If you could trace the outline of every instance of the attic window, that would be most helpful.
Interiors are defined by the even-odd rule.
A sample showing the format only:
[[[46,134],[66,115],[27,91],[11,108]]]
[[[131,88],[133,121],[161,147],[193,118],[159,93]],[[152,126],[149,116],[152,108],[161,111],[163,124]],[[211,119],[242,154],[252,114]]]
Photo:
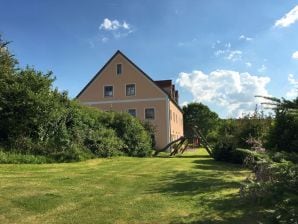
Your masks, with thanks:
[[[129,84],[127,85],[126,86],[126,96],[135,96],[135,84]]]
[[[121,75],[122,73],[122,64],[117,64],[117,66],[116,71],[117,75]]]

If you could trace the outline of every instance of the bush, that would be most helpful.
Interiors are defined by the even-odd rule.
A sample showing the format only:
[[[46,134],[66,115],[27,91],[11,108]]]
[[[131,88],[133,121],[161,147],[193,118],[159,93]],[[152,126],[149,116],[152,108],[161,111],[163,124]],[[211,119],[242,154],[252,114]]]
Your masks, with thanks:
[[[267,141],[266,147],[270,149],[272,149],[276,151],[281,151],[294,152],[298,153],[298,118],[297,114],[293,114],[287,111],[281,111],[277,109],[276,110],[276,117],[274,122],[271,128],[268,136]]]
[[[212,151],[212,156],[215,160],[220,161],[231,162],[229,163],[243,164],[245,159],[249,154],[249,150],[239,149],[236,148],[236,145],[235,145],[231,143],[225,143],[221,142],[216,144],[215,145]]]
[[[0,163],[7,164],[29,164],[33,163],[36,164],[49,163],[54,162],[51,158],[44,156],[39,156],[27,154],[22,154],[14,152],[10,152],[0,151]]]
[[[94,108],[89,108],[82,106],[77,102],[70,100],[66,92],[60,92],[52,86],[55,79],[51,72],[45,74],[28,67],[24,69],[16,68],[16,61],[6,48],[7,43],[5,43],[0,39],[0,144],[8,151],[14,150],[17,154],[43,156],[61,162],[79,161],[85,159],[96,157],[107,157],[115,155],[144,156],[150,155],[151,145],[151,141],[150,136],[143,126],[141,122],[126,113],[104,112],[98,110]]]
[[[151,139],[148,133],[142,125],[141,121],[138,120],[127,113],[121,113],[111,112],[113,116],[109,119],[111,119],[107,125],[108,127],[114,129],[120,139],[121,138],[126,147],[124,151],[127,155],[132,156],[137,156],[142,157],[151,155]]]
[[[289,223],[296,224],[298,220],[298,165],[290,161],[285,160],[281,154],[276,154],[272,157],[266,153],[257,153],[253,152],[246,160],[246,165],[253,170],[255,175],[249,178],[247,183],[241,190],[241,195],[250,201],[257,202],[265,208],[267,212],[265,215],[269,223]],[[273,162],[278,160],[281,162]]]
[[[100,157],[108,157],[120,155],[121,155],[125,154],[123,153],[126,149],[126,147],[122,140],[116,136],[114,130],[110,129],[101,128],[101,129],[93,131],[94,130],[90,130],[84,141],[84,144],[95,156]]]

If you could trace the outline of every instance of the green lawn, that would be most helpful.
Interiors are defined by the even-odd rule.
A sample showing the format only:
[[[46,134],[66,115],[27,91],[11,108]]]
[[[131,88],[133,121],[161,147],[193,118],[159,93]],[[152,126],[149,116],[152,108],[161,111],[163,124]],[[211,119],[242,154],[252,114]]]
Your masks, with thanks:
[[[96,159],[78,163],[60,164],[26,165],[0,165],[0,223],[133,223],[254,223],[255,215],[252,208],[241,201],[238,194],[241,181],[245,179],[249,172],[236,165],[216,162],[207,155],[205,151],[201,149],[199,153],[187,153],[179,158],[135,158],[121,157],[109,159]]]

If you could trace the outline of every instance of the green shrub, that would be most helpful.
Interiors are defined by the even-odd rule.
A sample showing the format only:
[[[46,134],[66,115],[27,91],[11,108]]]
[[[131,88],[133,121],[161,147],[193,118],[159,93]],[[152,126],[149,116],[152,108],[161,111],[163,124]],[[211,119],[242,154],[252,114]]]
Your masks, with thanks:
[[[249,200],[262,205],[266,210],[265,216],[269,223],[285,223],[296,224],[298,220],[298,164],[285,160],[286,156],[279,154],[271,155],[267,153],[258,153],[252,152],[246,161],[246,165],[253,170],[255,175],[250,177],[247,184],[242,187],[241,191],[241,195]],[[273,162],[278,161],[280,162]]]
[[[81,147],[79,148],[76,146],[72,146],[74,147],[67,148],[64,150],[59,150],[49,153],[48,157],[52,158],[54,161],[59,162],[75,162],[82,161],[88,159],[94,158],[95,156],[87,150],[85,150],[82,148]]]
[[[275,151],[279,151],[281,150],[289,152],[298,152],[298,136],[297,132],[298,128],[298,117],[294,115],[286,113],[287,112],[278,112],[277,111],[275,120],[273,125],[268,136],[267,142],[266,146],[271,149],[274,149]]]
[[[110,129],[102,128],[101,129],[93,131],[94,130],[90,130],[84,141],[84,145],[95,155],[98,157],[109,157],[114,156],[121,155],[125,154],[123,152],[127,150],[126,147],[120,138],[117,137],[114,130]]]
[[[60,92],[52,87],[55,79],[51,72],[45,74],[28,67],[24,69],[16,68],[16,61],[9,51],[0,51],[0,143],[8,151],[14,150],[18,154],[44,156],[59,162],[79,161],[85,159],[96,157],[107,157],[124,154],[131,156],[146,156],[150,155],[152,144],[150,136],[140,121],[126,113],[106,112],[99,111],[98,109],[81,106],[78,102],[70,100],[66,92]],[[0,47],[8,45],[0,39]]]
[[[125,153],[130,156],[137,156],[142,157],[151,155],[151,139],[148,133],[142,125],[141,121],[138,120],[126,113],[118,113],[112,112],[113,116],[108,127],[114,129],[118,136],[123,142],[126,146]]]
[[[248,150],[241,149],[237,149],[235,145],[231,143],[225,143],[221,142],[216,144],[215,145],[212,151],[212,155],[214,159],[218,161],[222,161],[239,164],[243,164],[245,159],[249,154]]]
[[[26,154],[22,154],[14,152],[10,152],[0,151],[0,163],[7,164],[27,164],[25,163],[31,164],[31,163],[35,164],[50,163],[55,161],[50,158],[45,156],[41,156]]]

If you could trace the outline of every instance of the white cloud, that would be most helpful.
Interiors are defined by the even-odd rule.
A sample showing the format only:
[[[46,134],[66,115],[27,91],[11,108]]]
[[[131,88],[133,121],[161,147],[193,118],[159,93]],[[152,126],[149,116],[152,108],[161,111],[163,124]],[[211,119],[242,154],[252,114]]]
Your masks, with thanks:
[[[125,37],[134,31],[131,25],[125,21],[121,22],[117,20],[111,20],[107,18],[105,18],[101,24],[100,23],[99,29],[101,33],[102,39],[101,37],[101,42],[106,43],[108,40],[113,39],[118,39],[122,37]]]
[[[288,80],[291,85],[295,85],[298,86],[298,80],[295,79],[293,74],[289,74],[288,76]]]
[[[228,60],[233,62],[242,60],[242,56],[243,52],[239,50],[232,50],[231,47],[232,49],[231,43],[228,42],[223,45],[223,48],[219,49],[214,52],[214,55],[217,57],[223,56],[224,59]],[[215,48],[215,47],[216,46],[212,47]]]
[[[296,60],[298,60],[298,51],[296,51],[292,54],[292,58]]]
[[[128,30],[130,29],[130,25],[124,21],[122,24],[117,20],[111,20],[107,18],[106,17],[99,27],[99,29],[106,30],[113,30],[124,29]]]
[[[232,48],[231,47],[231,42],[230,44],[229,42],[225,44],[225,47],[228,49]]]
[[[293,99],[297,97],[298,95],[298,79],[295,79],[294,75],[293,74],[289,74],[288,76],[288,80],[291,87],[291,89],[286,93],[286,97],[290,99]]]
[[[104,43],[105,43],[110,39],[106,37],[102,37],[101,41]]]
[[[253,39],[253,38],[242,35],[240,35],[239,37],[239,41],[240,40],[252,41]]]
[[[236,61],[238,61],[242,59],[242,51],[238,50],[232,50],[234,51],[229,51],[227,57],[226,55],[225,59],[235,62]]]
[[[287,27],[294,23],[298,20],[298,5],[295,6],[295,7],[280,19],[275,22],[275,27]]]
[[[226,51],[224,50],[218,50],[214,52],[214,55],[218,57],[226,53]]]
[[[228,70],[216,70],[207,75],[201,71],[194,71],[190,73],[182,72],[178,75],[178,79],[176,81],[179,86],[191,92],[195,101],[197,101],[209,104],[215,104],[223,108],[228,115],[236,117],[240,116],[244,112],[250,112],[254,110],[256,104],[260,103],[260,99],[256,98],[255,95],[267,96],[268,92],[266,86],[270,81],[270,77],[260,77],[246,73],[240,73],[236,71]]]
[[[267,67],[263,64],[258,70],[259,73],[262,73],[266,71],[267,69]]]
[[[188,101],[185,101],[179,105],[182,107],[188,105],[190,103]]]
[[[248,62],[247,62],[244,64],[248,67],[252,67],[252,63]]]
[[[123,28],[126,29],[130,29],[130,25],[124,21],[123,24]]]

